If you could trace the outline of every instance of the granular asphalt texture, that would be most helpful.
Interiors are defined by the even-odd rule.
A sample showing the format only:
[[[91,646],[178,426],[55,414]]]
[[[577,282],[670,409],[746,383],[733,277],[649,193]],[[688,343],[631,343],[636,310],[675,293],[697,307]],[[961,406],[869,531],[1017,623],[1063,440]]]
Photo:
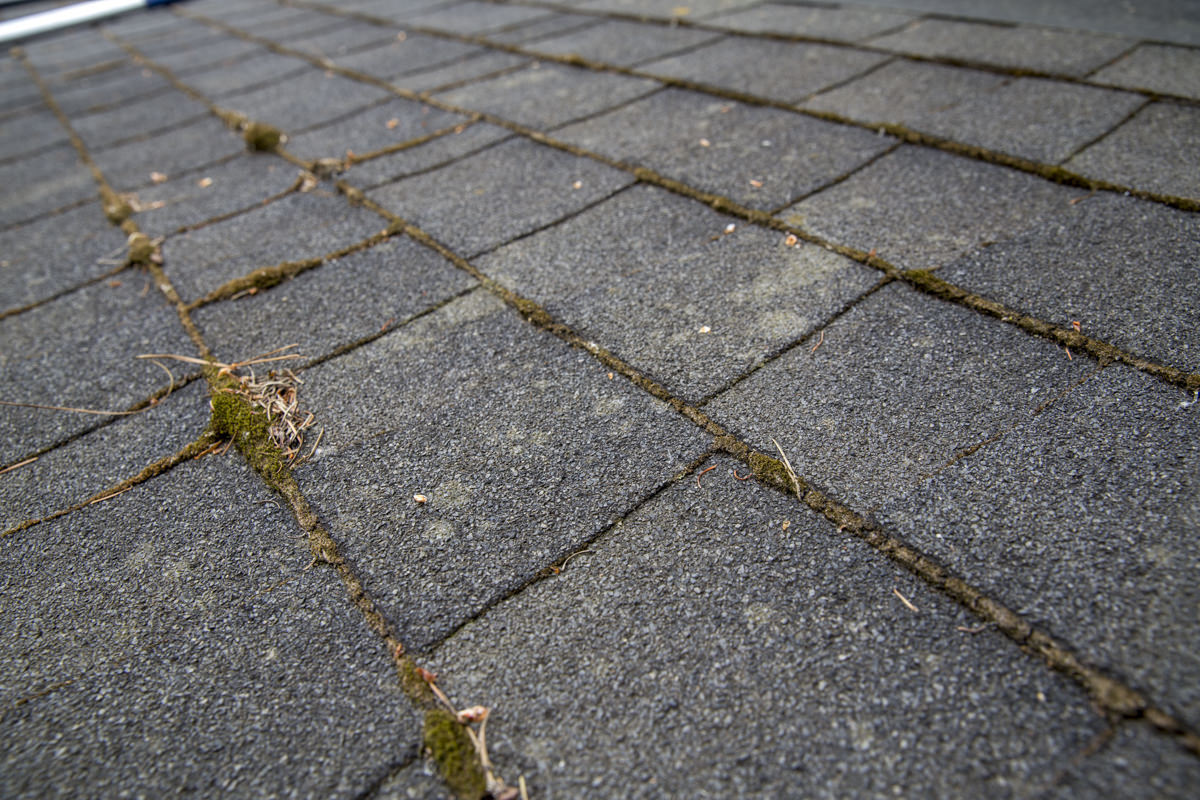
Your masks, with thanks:
[[[0,343],[0,797],[561,798],[1192,798],[1200,795],[1200,138],[1200,17],[1186,3],[713,0],[188,0],[16,41],[0,69]],[[65,4],[46,0],[0,7],[0,21]]]

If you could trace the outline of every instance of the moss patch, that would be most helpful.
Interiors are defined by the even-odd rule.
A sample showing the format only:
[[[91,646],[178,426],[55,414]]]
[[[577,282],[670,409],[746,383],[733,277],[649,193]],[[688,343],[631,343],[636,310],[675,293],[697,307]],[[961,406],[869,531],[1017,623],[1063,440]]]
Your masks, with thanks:
[[[275,152],[285,138],[281,131],[273,126],[260,122],[254,121],[246,124],[243,131],[243,137],[247,145],[252,151]]]
[[[229,438],[251,466],[274,488],[278,488],[278,484],[287,474],[287,467],[279,450],[271,441],[268,422],[265,413],[256,409],[246,400],[233,392],[233,383],[227,379],[217,378],[212,381],[212,431],[219,436]]]
[[[156,251],[155,243],[146,234],[138,232],[129,236],[128,243],[127,263],[131,265],[145,264],[150,262]]]
[[[423,733],[424,745],[437,766],[442,779],[457,797],[474,799],[483,797],[486,790],[486,780],[472,744],[463,725],[446,709],[438,708],[426,711]]]

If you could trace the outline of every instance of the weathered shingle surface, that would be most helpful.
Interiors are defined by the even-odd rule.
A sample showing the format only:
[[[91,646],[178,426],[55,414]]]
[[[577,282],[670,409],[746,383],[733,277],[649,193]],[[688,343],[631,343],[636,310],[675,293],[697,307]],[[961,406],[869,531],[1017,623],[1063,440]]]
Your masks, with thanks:
[[[421,797],[1194,797],[1200,789],[1200,339],[1199,24],[1184,10],[1114,3],[990,4],[943,0],[846,3],[590,0],[194,0],[24,40],[0,64],[0,620],[0,796]]]

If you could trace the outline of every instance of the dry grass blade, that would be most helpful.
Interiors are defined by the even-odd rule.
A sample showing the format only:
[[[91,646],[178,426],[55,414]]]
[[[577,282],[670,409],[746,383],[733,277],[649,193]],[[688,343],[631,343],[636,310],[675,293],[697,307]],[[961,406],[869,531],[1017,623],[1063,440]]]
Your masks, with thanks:
[[[108,416],[121,416],[137,414],[147,409],[144,408],[130,411],[113,411],[61,406],[5,401],[0,400],[0,405],[15,407],[62,411],[95,415]]]
[[[772,437],[772,441],[778,451],[787,474],[791,482],[793,490],[798,498],[801,497],[801,492],[799,480],[788,458],[777,441]]]

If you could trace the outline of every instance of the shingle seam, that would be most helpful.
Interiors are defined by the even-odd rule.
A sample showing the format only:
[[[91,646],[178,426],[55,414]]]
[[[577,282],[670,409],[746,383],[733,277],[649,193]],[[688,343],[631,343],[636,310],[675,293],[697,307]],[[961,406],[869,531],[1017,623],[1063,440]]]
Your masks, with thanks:
[[[728,380],[698,400],[695,404],[697,408],[703,408],[722,394],[738,386],[759,371],[797,349],[807,345],[815,338],[819,337],[824,330],[896,280],[893,276],[884,275],[874,284],[846,302],[842,306],[823,318],[801,336],[778,347],[765,355],[748,369]]]
[[[1147,99],[1128,112],[1110,128],[1076,146],[1067,156],[1060,160],[1059,165],[1067,163],[1087,149],[1115,134],[1120,130],[1131,120],[1149,106],[1153,105],[1155,101]]]
[[[28,312],[98,283],[111,279],[128,269],[127,265],[123,264],[111,270],[21,306],[10,308],[0,312],[0,320]]]
[[[799,194],[767,211],[772,217],[776,216],[792,206],[818,194],[839,185],[865,170],[903,146],[903,142],[897,141],[891,145],[857,164],[845,172],[824,181],[815,187]]]
[[[714,456],[714,451],[710,448],[638,499],[618,517],[583,540],[573,543],[559,552],[549,564],[506,592],[491,598],[437,639],[429,643],[423,650],[423,655],[433,661],[440,647],[465,628],[481,619],[497,607],[523,594],[538,584],[558,576],[566,569],[567,562],[575,556],[587,552],[591,546],[601,542],[621,529],[626,522],[649,504],[685,479],[696,474],[702,466]]]
[[[31,461],[68,445],[118,421],[121,417],[133,412],[144,410],[158,404],[173,391],[180,389],[201,377],[198,372],[175,379],[174,386],[163,387],[144,398],[123,409],[120,416],[114,415],[43,447],[36,450],[27,452],[4,465],[0,469],[7,470],[20,463]]]
[[[7,537],[117,496],[140,484],[167,472],[185,461],[194,460],[207,454],[219,440],[210,430],[206,430],[197,438],[174,453],[157,460],[145,467],[135,475],[98,492],[83,500],[40,517],[27,519],[0,532],[0,537]]]

